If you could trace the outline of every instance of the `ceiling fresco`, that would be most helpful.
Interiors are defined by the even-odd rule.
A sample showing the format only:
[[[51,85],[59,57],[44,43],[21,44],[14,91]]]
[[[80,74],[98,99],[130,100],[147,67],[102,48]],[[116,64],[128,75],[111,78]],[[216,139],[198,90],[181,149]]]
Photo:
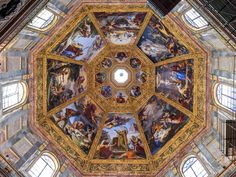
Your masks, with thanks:
[[[143,147],[143,145],[135,118],[131,113],[109,113],[104,125],[97,149],[94,158],[97,159],[145,159],[146,157],[145,151]]]
[[[93,82],[92,80],[93,86],[93,90],[96,94],[101,96],[103,103],[101,104],[109,104],[105,107],[109,106],[113,107],[112,110],[117,109],[119,106],[122,110],[125,107],[131,107],[136,101],[136,103],[146,95],[148,91],[148,87],[147,80],[151,78],[148,73],[150,69],[146,61],[135,52],[137,51],[128,46],[117,46],[115,49],[111,48],[108,50],[101,53],[98,58],[94,62],[96,67],[94,69],[91,73],[95,71],[94,75],[95,75]]]
[[[79,95],[85,91],[86,89],[86,80],[87,80],[85,71],[84,70],[84,66],[67,62],[63,62],[56,60],[48,59],[47,62],[47,109],[50,110],[72,98]]]
[[[147,13],[143,12],[118,12],[114,13],[99,12],[95,12],[94,14],[99,23],[99,25],[107,40],[112,43],[117,45],[134,43],[134,42],[142,24]]]
[[[89,61],[92,60],[95,55],[103,48],[104,44],[103,40],[101,38],[92,22],[89,17],[85,17],[82,21],[79,22],[75,29],[66,36],[52,51],[56,54],[61,55],[77,60]]]
[[[51,119],[54,123],[56,125],[64,132],[64,134],[71,138],[74,143],[86,154],[88,154],[90,148],[94,139],[100,124],[101,120],[102,116],[103,118],[104,113],[93,100],[87,96],[86,96],[67,106],[58,112],[52,115]]]
[[[178,102],[183,106],[191,111],[193,110],[193,94],[194,82],[193,78],[194,72],[194,62],[193,58],[188,60],[181,61],[179,62],[175,62],[163,65],[156,67],[156,92],[164,95],[174,101]]]
[[[35,114],[35,121],[37,126],[49,139],[83,174],[107,174],[111,173],[134,174],[153,174],[168,163],[171,158],[205,127],[205,105],[204,100],[205,96],[206,52],[168,16],[163,19],[155,15],[153,11],[147,7],[140,5],[113,6],[101,5],[94,6],[90,5],[84,5],[75,11],[61,28],[42,45],[37,54],[34,65],[35,69],[35,85],[37,100]]]
[[[163,101],[156,96],[152,96],[145,105],[145,106],[140,109],[138,113],[138,116],[140,121],[148,144],[151,152],[154,155],[159,149],[165,145],[165,143],[173,137],[189,120],[189,118],[181,112],[179,111],[169,104]]]
[[[172,34],[156,16],[152,16],[141,37],[138,43],[138,47],[148,56],[153,63],[157,63],[158,61],[162,61],[176,56],[186,54],[190,52],[188,50],[184,45],[180,44],[179,40]]]

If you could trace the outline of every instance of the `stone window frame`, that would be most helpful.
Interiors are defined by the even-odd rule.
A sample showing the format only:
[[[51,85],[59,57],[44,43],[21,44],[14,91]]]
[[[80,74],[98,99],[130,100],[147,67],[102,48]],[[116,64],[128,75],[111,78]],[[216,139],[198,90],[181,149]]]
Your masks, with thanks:
[[[28,24],[27,27],[28,28],[32,31],[39,32],[46,32],[50,30],[58,21],[59,20],[58,15],[56,12],[48,7],[44,7],[44,8],[40,10],[40,12],[36,14],[36,16],[34,16]],[[50,21],[45,27],[41,28],[34,26],[30,24],[33,20],[33,19],[38,18],[42,18],[37,16],[43,11],[44,10],[46,10],[53,14],[53,19],[51,20]],[[42,19],[46,22],[50,19],[44,20],[46,19]]]
[[[29,93],[28,85],[26,81],[16,81],[12,82],[1,85],[1,93],[2,109],[3,113],[9,112],[13,110],[17,109],[24,105],[27,101]],[[21,84],[23,90],[23,94],[21,100],[17,103],[9,106],[5,108],[3,108],[3,88],[14,84]]]
[[[41,152],[40,153],[35,159],[32,160],[32,161],[29,165],[26,170],[26,173],[31,177],[31,176],[34,177],[36,177],[31,175],[30,176],[29,172],[40,158],[44,155],[50,158],[53,162],[55,166],[55,169],[53,169],[53,172],[51,177],[56,177],[59,172],[60,168],[60,163],[58,159],[52,152],[45,150]],[[41,174],[43,170],[40,172],[39,177],[40,175]],[[48,167],[48,163],[44,168],[44,170],[47,165]]]
[[[191,158],[196,158],[199,163],[201,164],[207,175],[207,177],[209,177],[210,173],[209,171],[203,162],[199,157],[198,155],[194,153],[189,153],[191,154],[188,154],[183,158],[179,167],[179,172],[180,170],[181,177],[186,177],[183,172],[183,167],[186,162]]]
[[[207,20],[202,16],[192,7],[190,8],[188,8],[183,14],[183,18],[184,22],[188,24],[189,27],[191,27],[191,29],[196,30],[194,31],[199,30],[205,29],[209,26],[209,22],[207,22]],[[200,19],[207,23],[208,24],[206,24],[202,26],[197,25],[199,24],[194,25],[192,22],[192,21],[195,22],[193,21],[197,19]],[[189,12],[191,11],[195,11],[193,12],[198,14],[196,18],[195,16],[194,18],[189,16],[189,15],[186,14]]]
[[[194,9],[195,9],[194,7],[190,6],[189,6],[181,12],[181,17],[179,18],[183,21],[187,28],[195,33],[201,33],[206,31],[210,31],[208,30],[212,29],[212,27],[209,21],[206,20],[210,20],[209,19],[205,20],[207,19],[202,16],[201,17],[205,19],[203,20],[207,21],[208,24],[208,25],[203,28],[197,28],[191,25],[187,19],[186,19],[185,15],[189,10]]]
[[[217,81],[217,82],[214,83],[212,87],[212,99],[215,106],[216,104],[216,107],[229,114],[230,115],[234,115],[236,112],[236,110],[234,111],[221,103],[220,102],[218,99],[218,89],[219,85],[225,85],[232,87],[233,85],[228,83],[222,82]],[[236,105],[236,101],[235,99],[235,103]]]

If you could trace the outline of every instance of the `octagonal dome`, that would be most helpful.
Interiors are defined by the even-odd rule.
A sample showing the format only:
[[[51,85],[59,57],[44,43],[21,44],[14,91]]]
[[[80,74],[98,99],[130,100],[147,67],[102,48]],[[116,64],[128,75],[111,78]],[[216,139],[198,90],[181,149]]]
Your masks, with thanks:
[[[122,171],[122,174],[138,174],[142,175],[153,174],[173,158],[173,154],[190,142],[192,137],[199,133],[205,126],[204,118],[205,74],[206,56],[203,49],[169,17],[162,19],[149,8],[141,5],[124,6],[118,5],[88,5],[84,2],[81,8],[75,9],[73,13],[66,21],[40,48],[34,63],[36,70],[35,86],[37,93],[37,103],[35,113],[35,122],[37,126],[69,160],[76,168],[86,174],[107,174]]]

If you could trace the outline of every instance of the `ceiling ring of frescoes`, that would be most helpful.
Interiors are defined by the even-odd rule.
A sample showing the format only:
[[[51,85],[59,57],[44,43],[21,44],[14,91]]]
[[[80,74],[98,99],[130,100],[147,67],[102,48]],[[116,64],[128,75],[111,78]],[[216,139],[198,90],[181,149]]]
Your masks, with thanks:
[[[121,171],[128,174],[153,174],[170,160],[178,150],[186,145],[205,125],[204,117],[205,109],[204,99],[205,95],[206,52],[189,36],[168,16],[161,20],[147,7],[141,5],[111,6],[100,5],[94,6],[85,5],[73,14],[61,29],[52,36],[39,51],[34,64],[36,69],[35,76],[37,96],[36,111],[36,123],[40,129],[68,157],[77,168],[85,173],[97,173],[101,174]],[[116,70],[122,71],[117,77]],[[121,79],[120,83],[116,82],[117,78]]]

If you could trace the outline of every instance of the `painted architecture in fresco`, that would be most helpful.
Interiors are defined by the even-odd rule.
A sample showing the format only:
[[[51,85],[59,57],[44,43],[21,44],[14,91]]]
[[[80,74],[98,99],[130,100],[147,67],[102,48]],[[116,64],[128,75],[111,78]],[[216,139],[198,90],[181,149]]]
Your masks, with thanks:
[[[114,44],[121,45],[133,43],[135,40],[138,32],[143,22],[146,15],[146,13],[142,12],[119,12],[115,13],[98,12],[94,13],[94,14],[98,21],[102,30],[106,37],[108,41]]]
[[[152,96],[148,101],[146,105],[139,110],[138,115],[140,121],[148,144],[152,154],[154,155],[157,151],[167,143],[188,121],[190,119],[184,114],[170,105],[154,96]]]
[[[79,95],[86,90],[87,84],[87,78],[83,67],[84,66],[71,63],[68,63],[50,59],[48,59],[47,62],[47,106],[48,110],[50,110],[74,97]]]
[[[87,155],[89,151],[98,129],[102,116],[103,118],[104,112],[98,106],[95,102],[94,102],[87,96],[85,96],[78,101],[74,103],[71,104],[55,114],[51,116],[51,119],[64,133],[67,136],[78,146],[79,146],[82,151]]]
[[[159,19],[154,16],[152,16],[141,37],[138,43],[138,47],[146,54],[153,63],[174,57],[180,55],[187,54],[188,52],[187,48],[181,44],[175,36],[171,33],[169,31],[162,23]]]
[[[194,74],[193,67],[194,69],[194,64],[192,59],[188,60],[187,60],[168,64],[157,67],[156,68],[156,92],[164,94],[167,97],[174,101],[176,101],[186,108],[192,111],[193,107],[193,80]]]
[[[64,38],[64,40],[54,49],[54,53],[78,60],[89,61],[104,47],[104,43],[101,38],[92,22],[89,18],[90,17],[86,17],[81,21],[80,21],[76,28]]]
[[[139,133],[137,124],[133,115],[129,113],[128,114],[122,113],[110,113],[105,123],[97,149],[95,156],[96,159],[145,159],[146,155],[144,149],[143,144],[140,137],[140,133]]]

